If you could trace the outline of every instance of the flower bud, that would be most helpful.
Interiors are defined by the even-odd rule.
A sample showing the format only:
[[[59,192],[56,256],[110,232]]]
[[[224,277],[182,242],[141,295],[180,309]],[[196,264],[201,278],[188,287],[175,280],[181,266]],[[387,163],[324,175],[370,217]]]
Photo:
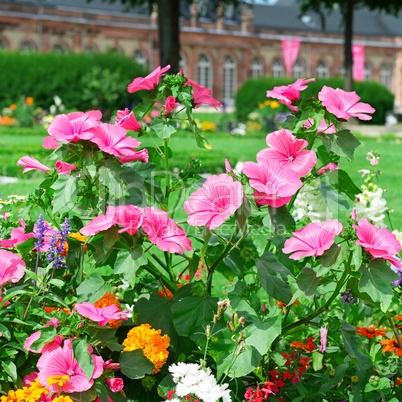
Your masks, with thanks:
[[[354,384],[358,384],[358,376],[352,376],[351,379],[352,383]]]

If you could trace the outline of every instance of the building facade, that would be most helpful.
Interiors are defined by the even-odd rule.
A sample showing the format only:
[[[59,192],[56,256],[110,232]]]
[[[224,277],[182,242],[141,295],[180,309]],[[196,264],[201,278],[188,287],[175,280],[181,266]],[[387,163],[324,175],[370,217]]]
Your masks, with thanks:
[[[191,5],[183,4],[180,32],[182,66],[187,76],[213,91],[213,96],[228,106],[232,105],[237,88],[247,79],[264,75],[277,77],[291,75],[295,78],[308,77],[326,77],[343,76],[343,37],[340,12],[335,9],[326,19],[326,30],[322,31],[319,16],[311,13],[301,16],[296,0],[277,0],[275,4],[256,4],[237,10],[231,7],[224,9],[213,10],[207,0],[198,0]],[[120,3],[110,4],[101,0],[94,0],[87,4],[84,0],[15,0],[0,2],[0,48],[11,50],[47,52],[100,52],[110,50],[122,53],[151,68],[157,67],[159,51],[156,10],[150,14],[143,8],[127,10]],[[395,112],[402,113],[402,18],[360,10],[355,13],[354,44],[364,46],[364,79],[377,81],[391,90],[395,95]],[[300,46],[290,74],[285,69],[282,40],[296,38],[300,40]]]

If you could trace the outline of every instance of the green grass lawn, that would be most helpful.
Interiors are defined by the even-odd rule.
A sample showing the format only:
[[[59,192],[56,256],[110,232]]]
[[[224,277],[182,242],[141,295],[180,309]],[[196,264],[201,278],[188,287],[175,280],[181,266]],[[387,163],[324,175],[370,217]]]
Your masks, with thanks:
[[[224,161],[227,157],[233,167],[238,161],[255,160],[256,152],[266,147],[265,135],[255,136],[247,135],[243,137],[221,133],[205,133],[212,147],[212,151],[198,148],[191,133],[181,133],[173,136],[168,144],[174,153],[170,162],[171,167],[177,167],[181,168],[187,166],[192,157],[201,160],[204,170],[215,173],[220,173],[224,171]],[[21,177],[17,183],[0,185],[0,193],[3,199],[12,194],[27,194],[36,188],[44,176],[40,171],[29,175],[27,180],[21,175],[22,169],[15,164],[20,157],[28,154],[38,159],[45,164],[49,151],[43,150],[41,145],[45,134],[45,130],[36,128],[31,130],[27,129],[7,128],[9,129],[0,128],[0,175]],[[379,166],[382,172],[380,178],[380,186],[389,190],[385,195],[389,209],[396,209],[392,216],[393,223],[396,228],[402,229],[402,212],[399,208],[398,200],[402,199],[402,160],[400,156],[402,152],[402,144],[400,139],[388,138],[384,140],[371,138],[367,139],[363,138],[355,153],[355,159],[352,164],[343,160],[341,168],[346,169],[359,187],[363,182],[359,169],[369,168],[369,163],[365,159],[366,152],[375,150],[381,152],[381,158]],[[144,136],[140,138],[143,146],[156,146],[148,136]],[[162,147],[162,141],[158,139],[157,141]]]

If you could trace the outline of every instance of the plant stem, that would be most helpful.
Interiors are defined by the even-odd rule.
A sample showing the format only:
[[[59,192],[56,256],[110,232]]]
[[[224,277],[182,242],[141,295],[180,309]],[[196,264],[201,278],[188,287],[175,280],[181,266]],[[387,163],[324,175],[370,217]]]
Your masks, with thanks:
[[[388,320],[390,324],[396,338],[399,346],[402,351],[402,342],[401,337],[396,329],[395,325],[392,320],[392,318],[388,318]]]
[[[164,276],[152,263],[149,259],[147,265],[144,266],[145,269],[158,280],[161,280],[168,289],[173,293],[175,293],[178,289],[177,285],[172,281]]]
[[[166,189],[165,194],[166,202],[167,202],[170,190],[170,174],[169,170],[168,151],[168,143],[169,139],[164,139],[164,149],[165,169],[165,173]]]

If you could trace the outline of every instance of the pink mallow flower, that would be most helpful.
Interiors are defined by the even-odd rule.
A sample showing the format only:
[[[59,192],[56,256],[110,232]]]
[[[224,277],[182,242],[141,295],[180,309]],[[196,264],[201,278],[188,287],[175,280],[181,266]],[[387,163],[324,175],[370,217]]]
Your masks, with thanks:
[[[185,85],[191,85],[193,89],[193,94],[192,94],[195,106],[195,108],[198,108],[200,104],[207,104],[213,106],[217,111],[217,106],[222,107],[223,105],[215,99],[211,97],[211,90],[201,86],[193,81],[189,79],[188,79]]]
[[[157,85],[158,87],[160,77],[164,75],[163,73],[170,69],[170,65],[168,65],[162,69],[159,65],[155,70],[145,77],[138,77],[134,79],[132,83],[128,85],[128,89],[127,89],[129,93],[133,93],[140,90],[153,90]]]
[[[297,107],[292,105],[293,100],[300,100],[300,91],[307,89],[307,83],[313,81],[315,82],[315,78],[308,79],[300,78],[295,83],[285,86],[281,86],[275,87],[271,90],[266,92],[267,97],[271,98],[278,99],[279,103],[281,103],[289,107],[293,111],[298,111]]]
[[[321,327],[320,330],[320,343],[321,343],[320,347],[319,352],[323,353],[326,351],[327,345],[327,340],[328,328],[326,327]]]
[[[105,123],[101,123],[94,131],[94,135],[90,142],[96,143],[102,151],[112,155],[120,157],[123,155],[133,155],[137,152],[132,148],[138,148],[141,143],[134,138],[127,136],[127,130],[122,127],[118,125],[113,125]]]
[[[169,96],[166,101],[165,106],[164,116],[165,116],[171,113],[174,109],[180,105],[180,103],[176,102],[175,98],[173,96]]]
[[[372,116],[367,115],[366,113],[374,113],[376,110],[366,103],[358,102],[360,98],[355,91],[351,92],[347,92],[339,88],[335,89],[324,85],[322,89],[318,94],[318,98],[326,109],[340,119],[348,120],[352,116],[362,120],[371,120]]]
[[[302,183],[297,172],[283,167],[278,163],[271,162],[266,158],[259,157],[258,163],[250,162],[246,162],[243,164],[242,171],[246,176],[250,178],[249,185],[258,191],[254,195],[257,205],[269,205],[276,208],[280,207],[290,201],[292,197],[302,185]]]
[[[288,257],[291,259],[300,259],[306,256],[320,256],[331,247],[334,242],[335,237],[343,230],[342,224],[337,220],[329,220],[323,223],[317,222],[310,223],[302,229],[293,232],[294,237],[286,240],[285,245],[282,251],[287,254],[294,253]]]
[[[53,137],[50,135],[46,137],[45,137],[43,141],[43,148],[48,149],[57,149],[59,145],[58,141]]]
[[[329,127],[323,118],[318,128],[317,129],[317,133],[323,132],[325,134],[332,134],[336,132],[336,129],[332,122],[331,121]],[[314,119],[310,118],[312,119],[307,120],[305,124],[303,126],[304,128],[308,128],[312,127],[314,123]]]
[[[337,164],[335,164],[331,162],[327,165],[323,167],[316,172],[319,174],[324,174],[326,170],[329,170],[331,172],[339,169],[339,163]]]
[[[401,245],[394,234],[384,227],[380,229],[376,227],[367,220],[367,218],[358,220],[358,225],[353,225],[353,228],[356,229],[356,233],[359,240],[355,243],[360,245],[373,256],[373,259],[382,258],[389,261],[397,268],[402,268],[402,264],[398,259],[394,257],[401,249]]]
[[[134,115],[133,111],[131,111],[127,108],[124,109],[126,110],[119,110],[117,111],[116,124],[119,125],[125,129],[137,132],[142,128],[141,124],[137,121]]]
[[[189,199],[184,202],[184,210],[190,215],[187,220],[190,225],[195,226],[201,226],[206,225],[208,229],[212,230],[217,228],[237,210],[241,205],[243,201],[243,191],[241,182],[233,181],[233,178],[225,174],[208,176],[201,188],[192,193]]]
[[[169,252],[170,253],[176,253],[183,254],[183,248],[188,251],[192,251],[191,240],[186,237],[187,233],[177,225],[173,219],[169,218],[166,212],[153,207],[149,207],[144,210],[144,220],[141,228],[147,233],[149,241],[157,246],[160,250]]]
[[[60,347],[52,351],[42,354],[38,361],[37,366],[39,370],[38,377],[39,382],[47,388],[51,392],[59,393],[58,392],[70,393],[86,391],[92,387],[95,379],[100,377],[103,372],[103,359],[99,356],[91,354],[94,366],[94,369],[89,381],[79,365],[77,359],[73,358],[72,339],[68,339],[64,341],[63,347]],[[69,379],[70,380],[60,387],[56,384],[48,385],[48,378],[57,375],[68,375]],[[88,345],[89,352],[92,353],[92,347]]]
[[[24,169],[22,173],[26,173],[27,171],[34,170],[40,170],[46,173],[52,170],[53,169],[44,165],[34,158],[27,155],[27,156],[22,157],[18,160],[17,165],[20,166],[24,167]]]
[[[89,224],[80,229],[80,233],[86,236],[90,236],[95,235],[100,232],[108,229],[115,224],[115,207],[109,206],[106,211],[106,214],[102,214],[92,219]]]
[[[111,320],[120,320],[122,319],[127,320],[128,311],[118,311],[119,309],[116,305],[112,305],[101,308],[97,308],[92,304],[87,302],[83,302],[83,303],[75,305],[75,308],[80,315],[89,319],[92,321],[96,322],[101,326],[105,326]]]
[[[135,154],[130,155],[121,157],[120,162],[122,164],[135,161],[140,161],[146,163],[148,163],[149,159],[148,149],[143,149],[143,150],[135,152]]]
[[[55,165],[55,167],[58,171],[58,174],[71,174],[71,171],[78,169],[76,165],[67,163],[60,160],[58,160]]]
[[[266,157],[271,162],[276,162],[285,168],[297,172],[300,177],[303,177],[307,175],[315,165],[317,157],[314,151],[308,150],[303,150],[308,146],[308,142],[293,135],[291,131],[286,129],[281,129],[267,135],[266,140],[267,145],[271,148],[262,149],[257,155],[257,159]]]
[[[124,387],[124,383],[122,378],[106,378],[105,383],[109,385],[110,390],[113,392],[120,392]]]
[[[100,124],[99,121],[101,119],[102,115],[100,111],[91,111],[86,113],[80,112],[75,112],[67,114],[62,114],[55,117],[47,129],[48,133],[58,141],[63,143],[76,142],[80,140],[90,140],[93,136],[92,130]]]
[[[41,334],[40,330],[34,333],[25,339],[26,341],[24,347],[25,350],[35,353],[43,353],[51,351],[57,349],[61,344],[63,340],[63,336],[56,336],[53,340],[46,344],[40,349],[32,349],[31,346],[36,340],[38,340]],[[52,324],[57,329],[59,322],[54,316],[50,321],[46,323],[43,327],[48,327]]]
[[[0,287],[9,282],[14,283],[18,282],[24,275],[24,270],[26,267],[25,263],[20,256],[9,251],[5,250],[0,250]]]

